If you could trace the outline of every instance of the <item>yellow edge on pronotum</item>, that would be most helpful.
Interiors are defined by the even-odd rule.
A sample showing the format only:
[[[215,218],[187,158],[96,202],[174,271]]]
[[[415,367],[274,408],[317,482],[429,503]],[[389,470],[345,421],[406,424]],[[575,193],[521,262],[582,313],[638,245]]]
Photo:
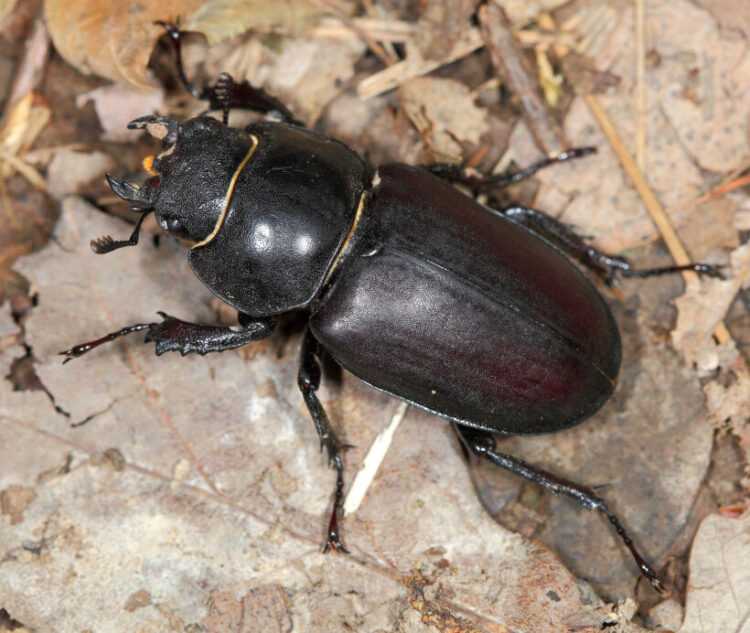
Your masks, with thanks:
[[[251,145],[246,155],[235,171],[230,181],[224,200],[224,204],[222,210],[213,230],[206,238],[192,246],[191,250],[205,246],[213,240],[218,234],[224,223],[230,207],[235,192],[238,179],[240,175],[254,154],[259,144],[259,139],[254,135],[250,135]]]
[[[324,279],[323,286],[328,283],[335,269],[336,269],[346,253],[353,235],[360,222],[364,208],[367,195],[367,192],[363,192],[360,197],[359,203],[355,213],[355,217],[350,228],[339,249]]]

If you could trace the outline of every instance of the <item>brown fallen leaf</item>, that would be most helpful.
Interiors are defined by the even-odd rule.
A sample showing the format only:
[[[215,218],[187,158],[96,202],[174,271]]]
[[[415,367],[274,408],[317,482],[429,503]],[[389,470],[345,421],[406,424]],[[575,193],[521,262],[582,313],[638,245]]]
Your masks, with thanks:
[[[344,15],[352,14],[352,4],[339,0],[277,0],[270,2],[263,0],[209,0],[202,3],[184,24],[184,29],[204,33],[210,45],[218,43],[250,30],[265,32],[280,32],[289,35],[298,35],[307,28],[315,24],[318,19],[334,11]]]
[[[18,0],[2,0],[0,3],[0,20],[4,19],[7,16],[12,12]]]
[[[84,152],[63,148],[56,152],[49,165],[48,170],[49,191],[54,198],[61,199],[67,195],[79,192],[79,188],[97,178],[102,177],[111,170],[115,163],[109,155],[102,152]]]
[[[565,4],[567,0],[496,0],[496,4],[501,6],[515,26],[520,27],[525,25],[538,17],[540,13],[549,12]]]
[[[49,108],[42,99],[30,92],[9,108],[0,131],[0,178],[6,179],[16,172],[21,174],[40,191],[46,191],[46,184],[43,178],[33,166],[24,161],[23,154],[29,150],[38,136],[47,125],[50,119],[51,113]]]
[[[453,48],[458,41],[470,27],[470,21],[478,5],[480,0],[436,0],[423,5],[420,17],[420,27],[415,34],[414,42],[419,48],[424,59],[440,59],[446,50]]]
[[[681,142],[692,158],[701,168],[717,172],[725,172],[737,168],[745,162],[750,154],[748,134],[737,132],[747,128],[747,110],[750,103],[750,61],[745,54],[747,43],[746,38],[729,38],[724,35],[710,13],[691,2],[680,1],[660,4],[649,8],[649,36],[658,42],[668,38],[670,47],[693,60],[688,64],[676,63],[665,57],[660,70],[670,68],[671,77],[658,86],[653,97],[658,100],[669,123],[676,130]],[[738,13],[747,13],[747,6]]]
[[[713,334],[717,326],[725,317],[732,303],[740,290],[750,285],[750,244],[746,244],[734,250],[730,257],[731,266],[727,273],[730,277],[725,280],[707,279],[689,284],[685,293],[674,302],[678,310],[677,324],[671,335],[673,344],[685,357],[688,362],[695,365],[702,375],[708,375],[727,362],[726,356],[722,357],[722,348],[713,341]]]
[[[161,111],[164,105],[164,96],[162,90],[156,89],[145,92],[122,84],[113,84],[107,86],[103,86],[86,93],[78,95],[76,99],[76,105],[81,108],[90,101],[93,103],[103,131],[102,140],[121,142],[132,142],[139,136],[140,131],[127,129],[127,124],[137,117]]]
[[[690,556],[690,574],[687,592],[685,619],[678,633],[747,633],[750,629],[750,551],[750,513],[746,512],[743,516],[735,519],[712,515],[704,519],[696,536]]]
[[[701,0],[700,4],[714,16],[722,28],[730,32],[737,30],[741,30],[746,37],[750,37],[750,14],[747,10],[747,5],[741,0]]]
[[[109,2],[105,0],[83,0],[73,3],[63,0],[45,0],[45,13],[48,29],[58,52],[71,64],[84,74],[93,74],[119,82],[125,82],[142,89],[153,88],[147,66],[154,44],[163,33],[163,29],[153,23],[158,20],[173,21],[179,17],[188,18],[202,4],[200,0],[163,0],[157,3],[149,2],[133,5],[127,2]]]
[[[464,152],[463,143],[474,146],[478,145],[481,137],[489,130],[487,110],[476,105],[474,96],[466,86],[454,80],[428,77],[421,77],[407,81],[400,87],[399,94],[402,107],[407,115],[419,132],[428,150],[427,155],[422,162],[458,163],[462,161]]]

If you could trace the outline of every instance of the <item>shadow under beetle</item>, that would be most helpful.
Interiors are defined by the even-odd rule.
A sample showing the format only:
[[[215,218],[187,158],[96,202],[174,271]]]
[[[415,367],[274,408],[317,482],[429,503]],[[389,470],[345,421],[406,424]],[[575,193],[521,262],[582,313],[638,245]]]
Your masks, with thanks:
[[[115,241],[107,236],[91,242],[97,254],[136,244],[143,219],[152,211],[165,232],[192,242],[188,258],[194,272],[215,295],[238,311],[240,328],[192,324],[160,312],[162,322],[136,324],[62,352],[66,362],[120,336],[143,329],[158,355],[170,351],[204,354],[236,348],[271,335],[276,316],[301,309],[309,318],[302,345],[298,384],[337,480],[325,548],[346,551],[339,537],[338,516],[344,494],[342,448],[316,395],[321,379],[320,356],[325,350],[336,362],[367,383],[449,420],[465,450],[606,516],[651,585],[661,590],[660,580],[603,500],[591,491],[495,450],[495,435],[553,432],[576,425],[595,413],[613,393],[621,359],[621,342],[613,315],[594,286],[568,257],[575,259],[610,282],[616,277],[645,277],[689,270],[718,277],[718,270],[705,264],[634,270],[626,259],[601,254],[565,225],[538,211],[517,205],[498,210],[481,205],[449,183],[458,180],[475,187],[508,185],[553,162],[575,158],[592,150],[575,150],[508,176],[480,179],[466,177],[461,170],[440,165],[424,168],[392,163],[375,169],[344,144],[303,127],[282,103],[246,82],[236,83],[226,74],[200,92],[186,78],[181,61],[179,29],[163,23],[174,46],[180,80],[189,91],[223,113],[223,122],[202,115],[182,123],[152,114],[132,121],[130,129],[147,129],[163,140],[164,149],[148,168],[152,175],[141,187],[107,176],[112,191],[142,213],[129,240]],[[232,107],[274,114],[281,122],[265,121],[238,130],[227,126]]]

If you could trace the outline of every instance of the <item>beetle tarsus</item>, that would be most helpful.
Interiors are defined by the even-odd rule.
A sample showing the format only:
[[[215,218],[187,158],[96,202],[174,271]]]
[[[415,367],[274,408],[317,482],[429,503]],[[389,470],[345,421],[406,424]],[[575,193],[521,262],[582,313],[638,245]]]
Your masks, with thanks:
[[[596,251],[591,259],[597,259],[600,266],[607,271],[605,282],[612,286],[618,275],[625,278],[645,278],[687,272],[693,272],[699,275],[722,280],[726,278],[722,271],[722,266],[703,263],[690,263],[686,265],[677,265],[644,269],[634,269],[627,259],[620,257],[611,257]]]
[[[107,235],[90,241],[90,245],[93,252],[97,254],[105,254],[121,248],[138,245],[140,229],[146,216],[152,211],[148,210],[143,213],[139,218],[130,237],[126,240],[114,240],[111,236]]]
[[[304,336],[300,357],[300,367],[298,377],[298,384],[320,439],[321,448],[325,448],[330,466],[336,470],[336,480],[333,505],[329,521],[327,533],[327,539],[323,546],[323,552],[334,551],[348,553],[339,536],[338,515],[343,506],[344,488],[344,466],[341,452],[345,445],[341,444],[330,425],[329,419],[318,398],[316,392],[320,385],[322,374],[321,367],[318,359],[319,345],[317,341],[308,330]]]
[[[453,424],[454,429],[464,447],[473,454],[549,490],[555,494],[568,496],[576,501],[586,509],[599,511],[605,515],[632,556],[641,573],[657,591],[664,592],[664,587],[656,572],[645,560],[615,514],[611,512],[604,501],[589,489],[553,475],[534,466],[520,459],[494,450],[494,436],[488,432],[459,425]]]
[[[329,523],[327,533],[327,538],[322,548],[323,554],[331,551],[348,554],[349,550],[345,546],[340,538],[338,520],[338,515],[342,507],[344,483],[343,476],[343,462],[340,456],[336,455],[335,459],[331,460],[331,466],[336,469],[336,482],[334,506],[329,519]]]
[[[155,323],[141,323],[121,328],[121,329],[95,340],[76,345],[59,353],[59,355],[66,356],[62,363],[64,364],[87,353],[93,349],[99,346],[131,333],[141,331],[150,328]]]

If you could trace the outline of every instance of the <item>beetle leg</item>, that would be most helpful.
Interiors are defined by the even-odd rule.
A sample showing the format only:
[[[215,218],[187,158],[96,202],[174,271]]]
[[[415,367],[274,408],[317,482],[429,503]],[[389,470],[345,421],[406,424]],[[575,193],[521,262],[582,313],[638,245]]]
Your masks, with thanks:
[[[262,89],[254,87],[248,81],[236,82],[226,73],[222,73],[214,85],[204,87],[201,91],[188,80],[183,66],[181,49],[182,33],[177,25],[169,22],[158,21],[154,24],[164,27],[175,53],[178,77],[185,90],[198,99],[208,101],[210,110],[220,110],[223,114],[224,123],[227,123],[229,110],[236,108],[249,110],[261,113],[276,113],[284,121],[291,124],[303,126],[283,103]]]
[[[114,240],[111,236],[107,235],[91,240],[90,245],[93,251],[97,254],[105,254],[121,248],[138,245],[140,230],[143,222],[148,215],[153,210],[148,210],[143,212],[137,221],[131,236],[126,240]]]
[[[64,363],[81,356],[99,346],[131,333],[146,330],[145,342],[154,342],[157,356],[169,351],[179,351],[183,356],[189,353],[197,353],[202,355],[213,352],[219,352],[243,346],[249,343],[269,336],[274,328],[274,322],[269,319],[252,319],[240,312],[240,329],[235,330],[230,327],[203,325],[186,322],[159,311],[162,322],[134,324],[121,329],[98,339],[75,346],[59,354],[65,356]]]
[[[721,267],[703,263],[692,263],[680,266],[670,266],[645,269],[634,269],[629,261],[623,257],[608,255],[590,245],[568,225],[535,209],[519,206],[513,206],[501,210],[489,209],[523,226],[553,243],[564,252],[600,276],[607,285],[612,285],[617,276],[628,277],[649,277],[689,271],[715,278],[723,278]]]
[[[658,592],[664,593],[664,587],[656,572],[641,554],[615,514],[611,512],[604,501],[589,489],[553,475],[512,456],[496,452],[493,433],[453,424],[454,429],[465,448],[476,456],[486,459],[493,464],[541,486],[555,494],[568,496],[588,510],[596,510],[605,515],[628,550],[635,561],[641,573]]]
[[[474,191],[484,190],[490,188],[502,189],[529,178],[542,169],[560,163],[590,155],[597,151],[595,147],[582,147],[568,150],[557,155],[543,159],[525,168],[486,176],[473,176],[466,173],[464,166],[451,164],[438,163],[425,167],[433,174],[444,179],[466,185]]]
[[[329,522],[326,541],[323,547],[324,552],[331,550],[349,553],[340,539],[338,521],[338,515],[342,506],[344,486],[343,473],[344,468],[341,453],[342,446],[332,429],[327,415],[315,393],[320,385],[322,373],[319,358],[320,345],[308,330],[305,334],[301,350],[300,365],[298,377],[298,384],[320,439],[321,445],[321,450],[326,449],[329,463],[336,471],[336,482],[333,507]]]
[[[177,351],[183,356],[190,353],[197,353],[201,355],[214,352],[220,352],[240,347],[257,340],[268,337],[273,331],[275,323],[270,319],[253,319],[241,313],[239,314],[241,327],[237,330],[224,326],[203,325],[183,321],[159,311],[162,321],[149,328],[144,342],[154,342],[157,356],[169,351]]]

